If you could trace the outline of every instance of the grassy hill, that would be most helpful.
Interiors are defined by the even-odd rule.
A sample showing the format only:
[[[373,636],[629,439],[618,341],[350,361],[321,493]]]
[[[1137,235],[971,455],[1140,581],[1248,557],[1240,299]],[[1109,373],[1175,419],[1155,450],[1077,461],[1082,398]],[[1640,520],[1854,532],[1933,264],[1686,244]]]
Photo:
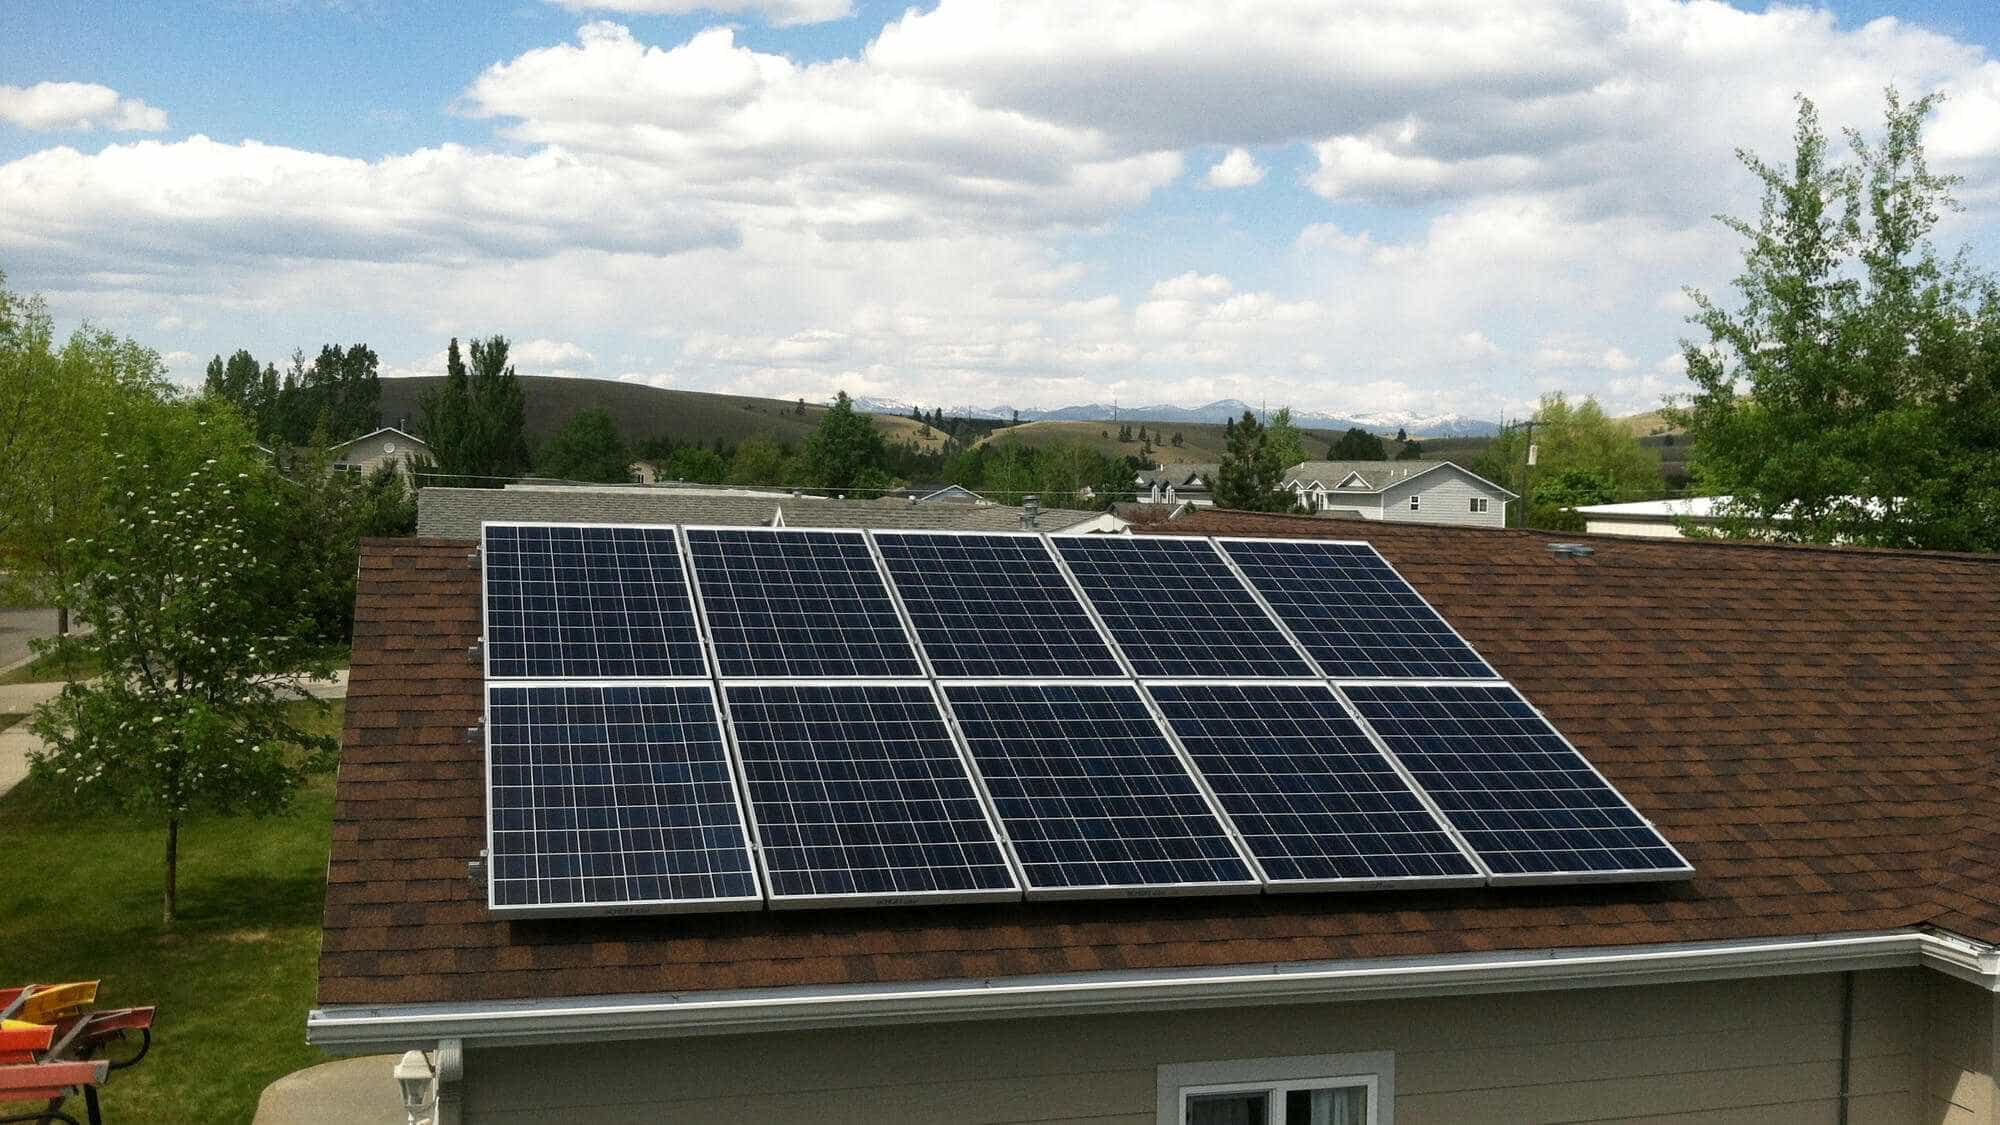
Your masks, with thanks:
[[[526,404],[527,429],[532,442],[539,443],[558,431],[578,412],[595,407],[607,410],[628,443],[663,437],[682,443],[722,441],[730,446],[749,436],[764,436],[784,445],[797,445],[817,426],[826,406],[808,403],[801,415],[798,402],[754,397],[655,387],[644,384],[572,377],[520,376]],[[421,398],[441,386],[443,376],[383,379],[380,412],[382,423],[408,429],[421,436]],[[921,438],[921,425],[908,417],[877,416],[876,425],[893,441],[916,441],[932,447],[943,443],[943,437]]]
[[[1119,423],[1096,421],[1062,421],[1046,420],[1024,423],[995,431],[981,440],[980,444],[1018,442],[1038,449],[1060,443],[1081,443],[1109,457],[1137,456],[1141,447],[1135,433],[1142,424],[1151,436],[1157,429],[1163,436],[1155,441],[1156,459],[1167,462],[1220,462],[1226,446],[1226,430],[1222,423],[1130,423],[1136,436],[1129,442],[1118,441]],[[1328,430],[1306,430],[1308,454],[1319,457],[1338,434]],[[1180,433],[1184,443],[1178,448],[1169,443],[1174,433]]]

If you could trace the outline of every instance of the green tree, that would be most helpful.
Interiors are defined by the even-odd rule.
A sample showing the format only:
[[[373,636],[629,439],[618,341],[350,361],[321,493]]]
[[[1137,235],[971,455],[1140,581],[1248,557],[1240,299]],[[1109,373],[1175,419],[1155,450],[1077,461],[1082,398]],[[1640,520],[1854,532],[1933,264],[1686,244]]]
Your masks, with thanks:
[[[744,439],[735,447],[725,478],[730,484],[772,486],[791,483],[791,473],[786,452],[769,438],[758,435]]]
[[[1330,446],[1328,460],[1382,461],[1389,459],[1385,444],[1380,436],[1361,428],[1356,427],[1348,430]]]
[[[470,487],[497,487],[506,480],[520,476],[528,466],[524,396],[513,368],[507,364],[508,341],[497,334],[485,340],[470,341],[472,364],[464,363],[456,337],[448,345],[446,379],[442,387],[425,395],[421,403],[423,437],[431,450],[436,473],[443,482]]]
[[[728,473],[729,461],[720,454],[708,448],[690,445],[675,448],[659,466],[659,476],[665,480],[703,483],[721,483]]]
[[[1423,451],[1420,441],[1408,440],[1402,444],[1396,455],[1396,460],[1420,460],[1423,456]]]
[[[1613,502],[1618,495],[1616,482],[1605,472],[1587,468],[1571,467],[1535,479],[1530,503],[1536,519],[1533,526],[1553,530],[1581,531],[1586,529],[1587,519],[1573,510],[1578,506]]]
[[[176,911],[178,838],[184,821],[203,812],[268,812],[284,807],[308,772],[330,767],[335,749],[330,738],[308,735],[291,723],[285,704],[302,693],[281,675],[303,667],[323,677],[331,670],[314,660],[311,622],[298,610],[283,562],[290,523],[271,470],[250,448],[250,434],[234,410],[206,398],[190,403],[157,403],[129,423],[130,448],[116,456],[119,468],[105,483],[106,524],[71,547],[78,560],[69,597],[94,627],[88,635],[59,639],[54,647],[93,657],[105,672],[98,680],[71,683],[32,720],[47,749],[31,756],[31,771],[50,790],[78,800],[158,816],[166,831],[162,921],[171,928]]]
[[[1958,257],[1942,258],[1930,238],[1959,181],[1928,168],[1921,135],[1936,96],[1905,105],[1893,89],[1886,92],[1884,133],[1879,141],[1848,131],[1849,163],[1836,162],[1812,102],[1801,96],[1790,162],[1780,166],[1738,153],[1765,189],[1758,220],[1722,219],[1747,242],[1735,309],[1691,290],[1706,343],[1686,342],[1683,354],[1696,391],[1668,413],[1692,437],[1694,477],[1701,490],[1731,498],[1723,533],[1867,545],[2000,551],[2000,286]]]
[[[66,632],[69,604],[64,598],[74,578],[70,541],[94,535],[105,520],[102,483],[113,475],[113,458],[138,412],[166,394],[165,371],[156,353],[134,342],[88,326],[78,329],[60,349],[55,348],[51,321],[40,299],[9,294],[0,276],[0,551],[10,559],[0,578],[10,596],[59,607],[61,629]]]
[[[1228,443],[1217,473],[1213,491],[1216,505],[1223,508],[1250,511],[1289,511],[1294,505],[1293,496],[1280,488],[1286,467],[1271,448],[1266,428],[1247,410],[1228,430]]]
[[[630,483],[633,479],[630,467],[632,457],[609,412],[601,407],[581,410],[542,446],[537,461],[537,475],[564,480],[611,483]]]
[[[1290,406],[1283,406],[1275,413],[1266,427],[1266,440],[1273,456],[1287,469],[1306,460],[1305,434],[1294,422]]]
[[[1580,471],[1607,482],[1613,500],[1653,499],[1666,493],[1658,452],[1641,445],[1625,424],[1606,415],[1594,398],[1586,397],[1581,404],[1572,404],[1563,393],[1545,394],[1535,414],[1532,435],[1538,462],[1531,470],[1526,463],[1530,437],[1527,427],[1510,430],[1499,437],[1467,468],[1524,495],[1528,505],[1523,517],[1526,526],[1568,530],[1575,521],[1561,511],[1563,504],[1542,504],[1540,482],[1558,480],[1571,471]]]
[[[801,453],[802,469],[806,481],[815,488],[840,491],[867,491],[888,487],[890,482],[881,467],[887,455],[886,443],[869,416],[856,412],[848,395],[841,390],[833,404],[821,418],[814,432],[806,439]]]

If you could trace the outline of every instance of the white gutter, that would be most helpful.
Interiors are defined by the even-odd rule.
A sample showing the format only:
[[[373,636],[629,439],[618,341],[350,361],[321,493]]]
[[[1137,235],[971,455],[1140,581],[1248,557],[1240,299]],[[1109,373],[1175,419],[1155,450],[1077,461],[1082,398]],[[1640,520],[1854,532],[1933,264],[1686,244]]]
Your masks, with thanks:
[[[387,1051],[457,1038],[472,1046],[753,1033],[877,1025],[1297,1003],[1603,987],[1924,966],[2000,992],[2000,950],[1950,935],[1897,930],[1821,937],[1233,966],[1219,968],[1063,974],[986,979],[462,1003],[327,1007],[308,1013],[308,1041],[335,1052]]]

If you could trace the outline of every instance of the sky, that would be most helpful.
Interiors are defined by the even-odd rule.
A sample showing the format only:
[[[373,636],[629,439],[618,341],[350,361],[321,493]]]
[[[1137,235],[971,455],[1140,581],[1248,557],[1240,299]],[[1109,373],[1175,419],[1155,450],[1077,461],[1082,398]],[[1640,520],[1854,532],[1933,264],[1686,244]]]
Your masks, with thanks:
[[[1926,133],[1933,164],[1965,178],[1939,239],[1992,269],[2000,260],[2000,9],[1989,0],[1809,5],[1655,0],[935,0],[909,7],[858,0],[525,0],[421,5],[369,0],[105,3],[0,1],[0,266],[11,289],[42,293],[63,328],[88,320],[157,348],[177,378],[197,382],[208,356],[244,348],[281,366],[294,349],[366,341],[390,375],[441,373],[448,338],[506,334],[520,371],[822,400],[838,391],[934,406],[1245,401],[1345,413],[1518,417],[1547,391],[1594,395],[1616,413],[1646,410],[1685,387],[1677,342],[1689,332],[1687,286],[1726,297],[1741,247],[1716,214],[1755,215],[1757,187],[1734,150],[1785,158],[1799,93],[1814,99],[1827,126],[1879,127],[1883,87],[1947,95]]]

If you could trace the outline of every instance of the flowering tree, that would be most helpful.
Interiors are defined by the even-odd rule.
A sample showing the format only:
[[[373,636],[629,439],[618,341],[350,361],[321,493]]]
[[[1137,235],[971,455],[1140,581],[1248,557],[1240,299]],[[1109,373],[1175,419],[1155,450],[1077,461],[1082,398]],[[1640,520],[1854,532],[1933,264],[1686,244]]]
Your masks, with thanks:
[[[98,533],[73,543],[71,603],[94,629],[88,634],[55,642],[96,659],[105,671],[100,680],[70,684],[37,714],[32,727],[48,745],[30,764],[42,782],[84,801],[157,816],[166,828],[163,921],[171,927],[175,913],[178,839],[183,820],[202,812],[271,812],[286,806],[306,774],[331,767],[333,740],[303,732],[291,722],[286,704],[305,695],[293,673],[328,676],[324,662],[315,662],[309,616],[299,611],[279,562],[288,521],[270,470],[254,453],[240,417],[218,403],[155,402],[120,420],[130,438],[105,485],[107,520]]]

